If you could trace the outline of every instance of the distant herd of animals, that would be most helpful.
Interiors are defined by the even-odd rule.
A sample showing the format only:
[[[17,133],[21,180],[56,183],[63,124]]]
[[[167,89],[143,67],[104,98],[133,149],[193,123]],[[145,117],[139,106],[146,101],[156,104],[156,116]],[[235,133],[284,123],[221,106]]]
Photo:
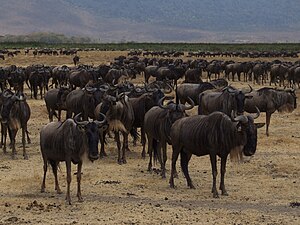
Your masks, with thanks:
[[[176,164],[179,154],[181,167],[190,188],[195,188],[188,172],[188,164],[192,155],[201,156],[209,154],[212,168],[213,182],[212,194],[215,198],[220,197],[216,187],[217,165],[217,156],[221,157],[221,174],[220,189],[222,195],[227,195],[224,179],[228,154],[233,159],[238,159],[243,155],[250,156],[255,153],[257,145],[257,129],[263,127],[265,123],[254,123],[262,112],[266,113],[266,135],[269,135],[270,118],[275,111],[284,112],[292,112],[297,106],[295,89],[299,88],[300,78],[300,61],[286,62],[275,60],[271,62],[255,61],[242,62],[211,60],[201,58],[182,60],[179,54],[176,58],[162,57],[147,57],[129,52],[128,56],[118,56],[108,65],[93,66],[80,64],[74,67],[62,66],[31,65],[26,67],[9,66],[0,68],[0,82],[1,94],[0,98],[1,146],[6,154],[6,137],[8,132],[11,143],[13,159],[16,155],[15,141],[18,130],[22,130],[23,159],[29,159],[25,148],[26,142],[30,143],[28,122],[30,118],[30,108],[23,93],[25,84],[30,90],[30,97],[44,99],[50,122],[40,130],[40,145],[43,162],[44,174],[41,189],[44,193],[47,169],[50,163],[55,179],[55,190],[61,194],[57,176],[59,162],[65,161],[67,170],[67,187],[66,200],[70,204],[71,163],[77,164],[77,200],[82,201],[80,182],[81,182],[82,159],[85,152],[91,161],[107,156],[105,147],[109,136],[113,136],[118,150],[118,164],[127,163],[126,153],[129,149],[129,135],[135,146],[140,136],[142,146],[141,154],[144,159],[147,151],[149,155],[148,171],[152,170],[152,160],[159,161],[161,168],[161,177],[166,178],[167,144],[172,145],[171,173],[169,183],[171,188],[175,188],[174,177],[177,177]],[[248,83],[248,89],[242,90],[228,84],[229,79],[233,81],[236,79]],[[282,88],[263,87],[255,91],[251,86],[252,82],[258,84],[278,85]],[[188,111],[198,106],[197,115],[188,115]],[[143,76],[144,84],[136,84],[136,79]],[[66,119],[62,118],[61,111],[66,111]],[[207,80],[203,81],[205,73]],[[123,137],[123,143],[119,135]],[[57,121],[53,122],[55,116]],[[100,142],[100,152],[98,148]]]

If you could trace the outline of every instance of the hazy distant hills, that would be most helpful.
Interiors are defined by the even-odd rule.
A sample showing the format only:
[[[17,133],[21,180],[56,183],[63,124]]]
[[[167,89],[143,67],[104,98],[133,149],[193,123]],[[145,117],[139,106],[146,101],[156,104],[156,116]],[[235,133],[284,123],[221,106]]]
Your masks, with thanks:
[[[172,42],[176,41],[185,42],[300,42],[300,0],[294,0],[205,0],[79,0],[0,0],[0,35],[9,34],[20,34],[36,32],[53,32],[76,36],[87,36],[101,42],[124,41],[145,41]]]

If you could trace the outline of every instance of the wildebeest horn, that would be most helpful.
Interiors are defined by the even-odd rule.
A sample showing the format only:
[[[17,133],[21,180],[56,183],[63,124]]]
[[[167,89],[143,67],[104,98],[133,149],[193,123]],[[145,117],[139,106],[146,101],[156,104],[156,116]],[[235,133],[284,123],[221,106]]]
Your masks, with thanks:
[[[164,106],[163,103],[163,102],[166,97],[165,95],[164,97],[159,100],[158,105],[160,108],[164,109],[168,109],[168,106]]]
[[[100,119],[101,117],[104,118],[100,121],[101,120],[96,120],[94,121],[97,125],[98,126],[100,127],[101,126],[106,122],[106,116],[102,113],[100,111],[99,116]]]
[[[260,115],[260,109],[259,111],[258,107],[255,106],[256,110],[256,114],[254,115],[251,114],[250,116],[254,119],[257,119]]]
[[[166,89],[165,87],[163,91],[166,95],[167,94],[171,93],[173,89],[171,85],[168,83],[164,83],[167,85],[165,86],[169,88]]]
[[[78,125],[82,126],[86,126],[88,123],[88,121],[79,121],[79,117],[80,117],[82,113],[77,114],[74,118],[74,122]]]
[[[5,90],[2,95],[3,97],[8,98],[14,95],[13,94],[10,90]]]
[[[221,91],[227,90],[229,93],[236,93],[236,90],[231,87],[232,86],[228,86],[226,87]]]
[[[86,91],[92,93],[90,92],[94,92],[98,89],[96,88],[94,88],[86,86],[85,89]]]
[[[248,118],[244,115],[241,115],[236,117],[235,116],[234,121],[243,123],[247,123],[248,122]]]
[[[186,99],[188,99],[188,103],[191,104],[189,106],[183,105],[183,109],[186,110],[188,110],[192,109],[195,105],[194,101],[189,97]]]
[[[100,86],[99,89],[99,90],[104,92],[109,90],[110,88],[108,85],[104,84]]]
[[[250,84],[247,85],[250,87],[250,91],[243,92],[245,93],[243,94],[248,94],[252,92],[253,90],[253,89]]]

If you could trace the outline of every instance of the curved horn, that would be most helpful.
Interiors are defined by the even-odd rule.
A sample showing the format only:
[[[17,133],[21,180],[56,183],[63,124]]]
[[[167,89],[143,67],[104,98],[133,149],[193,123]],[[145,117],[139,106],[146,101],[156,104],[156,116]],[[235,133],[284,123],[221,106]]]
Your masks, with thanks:
[[[88,121],[79,121],[79,117],[80,117],[82,113],[77,114],[74,118],[74,122],[78,125],[82,126],[86,126],[88,123]]]
[[[260,115],[260,109],[259,111],[258,107],[255,106],[256,110],[256,114],[254,115],[251,114],[250,116],[254,119],[257,119]]]
[[[234,121],[243,123],[247,123],[248,122],[248,118],[244,115],[241,115],[236,117],[235,116]]]
[[[188,98],[188,102],[190,105],[189,106],[183,105],[183,109],[186,110],[191,110],[195,105],[194,101],[189,97]]]
[[[225,88],[223,89],[226,90],[230,93],[236,93],[236,90],[231,87],[232,86],[228,86]]]
[[[85,90],[88,92],[94,92],[98,89],[96,88],[94,88],[87,86],[86,85]]]
[[[3,92],[2,96],[6,98],[8,98],[14,95],[13,94],[10,90],[9,90],[7,90]]]
[[[163,103],[163,102],[166,97],[165,95],[164,97],[159,100],[158,105],[160,108],[164,109],[168,109],[168,106],[164,106]]]
[[[102,113],[100,111],[99,116],[100,119],[101,117],[104,118],[100,121],[101,120],[97,120],[93,121],[98,125],[96,126],[102,126],[106,121],[106,116]]]
[[[166,94],[168,94],[172,92],[173,90],[172,86],[168,83],[164,83],[167,85],[165,86],[169,88],[167,90],[164,86],[163,92]]]
[[[253,89],[250,84],[247,85],[250,87],[250,91],[243,92],[245,93],[243,94],[248,94],[252,92],[253,90]]]

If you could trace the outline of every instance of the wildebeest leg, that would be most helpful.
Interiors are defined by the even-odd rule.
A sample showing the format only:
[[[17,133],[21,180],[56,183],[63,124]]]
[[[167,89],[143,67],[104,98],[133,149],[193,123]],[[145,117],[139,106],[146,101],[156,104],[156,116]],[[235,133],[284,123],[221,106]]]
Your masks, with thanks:
[[[228,194],[225,188],[225,186],[224,179],[226,170],[227,154],[226,156],[221,158],[221,174],[220,189],[222,191],[222,195],[226,195],[227,196]]]
[[[266,135],[269,136],[269,128],[271,116],[271,113],[267,112],[266,113]]]
[[[121,145],[119,131],[115,131],[114,134],[115,132],[115,141],[117,142],[118,154],[118,163],[121,164],[122,164],[121,155]]]
[[[148,146],[149,160],[148,167],[148,171],[152,171],[152,159],[153,149],[153,145],[154,139],[150,137],[147,135],[148,142]]]
[[[9,135],[11,139],[12,153],[12,158],[14,159],[16,158],[16,154],[15,141],[17,131],[15,130],[11,130],[8,126],[8,129]]]
[[[104,148],[105,146],[105,137],[106,133],[104,130],[103,133],[100,133],[100,142],[101,146],[100,151],[100,158],[102,158],[106,156],[107,156],[107,155]]]
[[[25,146],[26,142],[25,137],[26,130],[23,126],[22,131],[22,140],[23,154],[24,159],[28,159],[28,155],[27,155]]]
[[[30,140],[28,129],[27,131],[27,126],[26,124],[26,129],[27,143],[30,144],[31,142],[31,138]]]
[[[77,166],[77,194],[78,200],[79,202],[83,202],[83,199],[81,195],[81,175],[82,165],[82,161],[80,161]]]
[[[7,132],[7,126],[1,123],[2,132],[1,139],[1,146],[3,143],[3,150],[4,154],[8,153],[6,151],[6,146]]]
[[[45,182],[46,178],[47,168],[48,164],[46,163],[48,163],[46,159],[45,158],[43,159],[44,163],[43,167],[44,171],[44,174],[42,183],[41,187],[41,191],[42,193],[45,192]]]
[[[212,190],[213,196],[214,198],[218,198],[219,197],[218,192],[216,188],[216,184],[217,170],[217,163],[216,154],[210,154],[211,167],[212,167],[213,183]]]
[[[145,150],[146,140],[144,128],[142,125],[141,130],[141,142],[143,147],[142,151],[142,155],[141,153],[143,159],[145,159],[145,154],[146,156]]]
[[[71,205],[70,190],[71,177],[71,161],[72,160],[68,159],[66,161],[67,178],[67,187],[66,200],[69,204],[70,205]]]
[[[171,188],[175,188],[174,181],[174,177],[176,177],[177,179],[178,175],[176,169],[176,162],[178,158],[179,154],[182,150],[183,149],[178,149],[174,147],[173,148],[172,156],[171,169],[171,173],[169,183]]]
[[[166,142],[164,143],[163,143],[161,147],[162,147],[162,165],[161,170],[162,170],[161,172],[162,178],[166,178],[166,168],[165,164],[166,166],[167,156],[167,146]]]
[[[123,138],[122,154],[122,158],[121,159],[122,163],[126,164],[127,163],[126,158],[126,151],[130,151],[128,147],[128,135],[130,135],[126,132],[122,132]]]
[[[51,164],[51,165],[55,180],[55,189],[59,195],[60,194],[62,193],[62,192],[59,186],[57,173],[58,167],[58,162],[52,161],[52,160],[48,162]]]
[[[195,188],[189,175],[188,168],[188,164],[190,159],[192,155],[191,153],[188,153],[183,150],[180,152],[181,160],[181,167],[185,177],[186,178],[188,187],[192,188],[190,189],[195,189]]]

